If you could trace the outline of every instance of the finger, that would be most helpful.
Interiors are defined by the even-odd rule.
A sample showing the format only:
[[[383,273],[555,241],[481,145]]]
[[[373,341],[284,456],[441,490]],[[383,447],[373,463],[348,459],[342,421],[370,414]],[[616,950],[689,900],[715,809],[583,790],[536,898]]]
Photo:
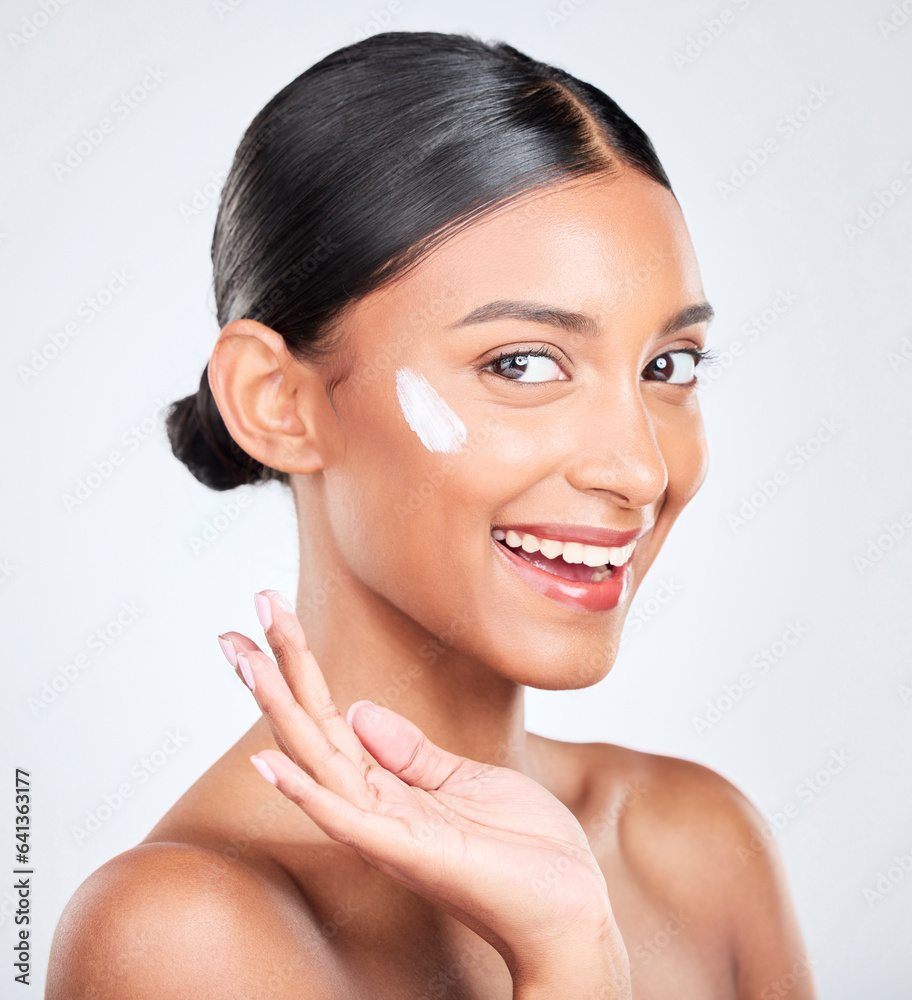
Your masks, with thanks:
[[[295,803],[329,836],[338,842],[349,845],[374,860],[396,865],[405,857],[405,827],[402,821],[371,810],[361,808],[321,784],[279,752],[272,750],[262,750],[251,758],[258,771],[288,798]]]
[[[309,646],[297,615],[277,590],[266,590],[255,595],[256,610],[277,664],[295,699],[326,734],[329,740],[354,762],[361,765],[364,759],[362,746],[351,727],[339,711],[330,693],[323,674]]]
[[[430,791],[436,790],[457,772],[467,766],[467,759],[453,754],[431,742],[417,726],[405,717],[391,710],[368,701],[357,701],[349,708],[348,719],[362,744],[380,765],[410,785]]]
[[[389,877],[440,906],[465,923],[466,910],[458,905],[450,905],[453,891],[447,889],[454,876],[449,869],[455,869],[458,882],[466,883],[465,871],[470,865],[464,834],[455,830],[433,813],[425,813],[402,802],[393,804],[384,811],[360,809],[320,785],[276,750],[264,750],[250,758],[265,779],[270,781],[290,800],[299,806],[327,836],[356,850],[361,857]],[[467,891],[461,892],[477,910],[470,878]],[[434,831],[441,835],[428,838],[427,834]],[[440,897],[441,887],[447,898]]]
[[[373,797],[365,780],[364,767],[356,764],[329,739],[326,734],[297,701],[275,663],[260,649],[238,653],[239,666],[277,742],[290,759],[323,786],[359,806],[369,807]]]
[[[240,633],[231,631],[217,636],[219,644],[224,654],[234,669],[239,679],[244,680],[237,661],[237,652],[260,649],[258,645],[252,640]]]
[[[250,689],[250,684],[244,676],[238,661],[237,654],[256,651],[263,652],[260,648],[252,639],[234,631],[228,631],[218,636],[218,640],[224,654],[232,665],[238,678]],[[291,750],[285,743],[281,735],[273,731],[273,736],[278,746],[286,755],[291,756]]]
[[[218,640],[224,654],[234,668],[236,674],[247,686],[247,680],[243,675],[237,660],[237,653],[255,651],[267,656],[259,646],[251,639],[241,633],[229,630],[218,636]],[[358,758],[354,762],[361,770],[362,774],[366,775],[369,766],[377,763],[352,733],[358,749]],[[293,757],[291,750],[285,742],[281,734],[273,730],[273,736],[278,746],[287,756]],[[346,754],[350,759],[352,755]]]

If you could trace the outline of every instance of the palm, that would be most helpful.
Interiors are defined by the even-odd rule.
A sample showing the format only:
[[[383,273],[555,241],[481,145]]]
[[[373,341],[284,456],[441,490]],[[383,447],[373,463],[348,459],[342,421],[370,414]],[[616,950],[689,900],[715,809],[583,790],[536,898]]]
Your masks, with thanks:
[[[410,783],[380,764],[366,763],[364,776],[371,795],[372,812],[398,824],[408,863],[403,863],[402,850],[390,857],[359,849],[365,860],[472,926],[471,912],[482,901],[496,896],[505,910],[517,908],[527,924],[532,917],[540,927],[568,930],[576,921],[593,916],[607,906],[607,892],[603,876],[590,850],[583,829],[570,811],[538,782],[516,771],[463,758],[435,789]],[[356,729],[380,760],[388,760],[389,747],[379,747],[356,723]],[[412,724],[398,715],[396,725],[404,729]],[[401,732],[393,729],[392,746]]]
[[[421,843],[429,841],[429,831],[450,830],[464,838],[479,838],[478,848],[487,843],[489,851],[507,850],[514,856],[517,851],[543,850],[575,858],[591,858],[582,829],[572,813],[536,781],[512,769],[492,766],[465,759],[435,790],[410,785],[383,767],[369,768],[367,782],[376,790],[378,811],[402,820],[413,840]]]

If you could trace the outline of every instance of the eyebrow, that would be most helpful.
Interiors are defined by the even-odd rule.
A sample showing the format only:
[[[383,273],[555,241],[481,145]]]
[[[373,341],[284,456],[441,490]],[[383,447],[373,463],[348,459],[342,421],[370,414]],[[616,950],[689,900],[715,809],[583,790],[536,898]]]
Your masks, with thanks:
[[[523,320],[551,326],[587,336],[594,337],[600,334],[599,326],[593,317],[584,313],[569,311],[531,302],[499,300],[478,307],[462,318],[448,325],[447,329],[479,324],[505,318]],[[689,326],[711,321],[714,315],[714,309],[708,302],[703,301],[682,310],[668,321],[660,332],[663,337]]]

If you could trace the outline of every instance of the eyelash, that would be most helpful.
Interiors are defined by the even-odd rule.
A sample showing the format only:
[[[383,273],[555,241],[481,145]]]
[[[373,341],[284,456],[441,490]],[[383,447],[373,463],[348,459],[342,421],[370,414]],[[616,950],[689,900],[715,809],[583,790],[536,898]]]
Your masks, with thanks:
[[[695,373],[693,382],[682,384],[683,388],[696,385],[698,366],[702,363],[715,363],[718,359],[717,353],[713,350],[702,350],[692,347],[678,348],[664,353],[656,357],[661,357],[667,354],[687,353],[693,357],[695,362]]]
[[[521,356],[526,357],[533,356],[546,357],[558,364],[564,359],[552,351],[544,344],[534,350],[504,351],[488,361],[483,366],[483,370],[489,370],[497,363],[506,359],[513,359]],[[688,347],[665,352],[663,354],[687,353],[695,358],[695,369],[702,363],[714,363],[719,359],[715,350],[701,350],[694,347]],[[546,383],[517,383],[521,384],[536,384],[540,385]]]
[[[538,348],[531,350],[505,351],[492,358],[483,365],[483,369],[489,369],[499,362],[506,359],[514,359],[518,357],[546,357],[560,364],[564,357],[555,354],[546,345],[542,345]]]

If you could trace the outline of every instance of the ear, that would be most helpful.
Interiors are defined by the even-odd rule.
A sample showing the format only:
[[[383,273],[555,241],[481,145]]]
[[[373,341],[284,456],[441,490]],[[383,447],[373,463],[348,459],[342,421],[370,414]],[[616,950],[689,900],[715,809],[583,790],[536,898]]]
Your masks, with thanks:
[[[317,434],[322,409],[329,406],[323,383],[316,368],[299,361],[291,355],[281,335],[261,323],[246,318],[233,321],[222,329],[209,361],[208,376],[211,390],[228,431],[241,448],[264,465],[286,473],[308,474],[324,468]]]

